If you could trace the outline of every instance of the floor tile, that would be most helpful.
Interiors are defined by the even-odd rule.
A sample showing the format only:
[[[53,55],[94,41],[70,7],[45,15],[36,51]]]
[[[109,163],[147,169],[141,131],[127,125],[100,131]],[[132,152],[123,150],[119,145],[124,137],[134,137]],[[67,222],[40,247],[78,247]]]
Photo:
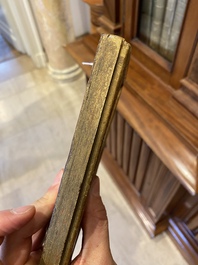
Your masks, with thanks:
[[[24,55],[15,59],[9,60],[1,63],[0,66],[0,83],[9,79],[30,71],[34,69],[35,69],[35,67],[33,63],[29,57],[25,55]]]

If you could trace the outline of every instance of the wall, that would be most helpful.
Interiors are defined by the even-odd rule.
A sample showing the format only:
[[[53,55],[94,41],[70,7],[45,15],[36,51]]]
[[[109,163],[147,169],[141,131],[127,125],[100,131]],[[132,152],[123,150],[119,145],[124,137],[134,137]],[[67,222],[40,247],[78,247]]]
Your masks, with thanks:
[[[86,4],[81,0],[70,0],[71,14],[72,12],[74,30],[75,32],[75,36],[78,37],[84,34],[89,32],[90,28],[90,19],[89,6]]]
[[[0,32],[5,39],[12,44],[15,48],[21,52],[25,52],[25,51],[21,38],[17,29],[17,28],[12,11],[10,10],[8,1],[4,0],[0,0]]]

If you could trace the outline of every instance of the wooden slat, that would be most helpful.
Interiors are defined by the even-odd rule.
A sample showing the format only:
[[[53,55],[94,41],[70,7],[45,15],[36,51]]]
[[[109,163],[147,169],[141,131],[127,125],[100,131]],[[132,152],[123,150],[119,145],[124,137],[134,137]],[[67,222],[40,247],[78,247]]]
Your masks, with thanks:
[[[160,166],[162,163],[158,157],[153,153],[152,152],[151,157],[149,162],[149,166],[148,169],[146,173],[145,180],[142,188],[141,193],[142,196],[144,201],[148,201],[147,200],[150,194],[151,187],[152,187],[155,176],[156,176]]]
[[[111,150],[111,141],[110,132],[107,137],[106,144],[107,149],[108,147],[108,150]]]
[[[81,220],[92,178],[96,173],[97,169],[110,125],[119,97],[130,55],[130,45],[124,41],[124,39],[117,36],[107,35],[101,37],[94,63],[91,76],[88,83],[87,88],[81,110],[74,135],[72,142],[69,156],[65,168],[54,210],[44,245],[43,254],[41,258],[40,265],[58,265],[60,264],[69,265],[76,240],[79,232]]]
[[[123,149],[124,133],[124,122],[125,124],[124,120],[120,114],[118,112],[117,119],[117,161],[119,166],[122,167],[123,153]]]
[[[153,214],[154,212],[155,222],[156,222],[160,219],[165,212],[167,208],[167,207],[175,195],[180,186],[180,184],[178,180],[170,173],[172,172],[167,172],[167,174],[159,176],[157,180],[157,185],[155,186],[155,190],[153,190],[153,196],[150,206],[152,209]],[[156,195],[157,193],[157,197],[156,199]]]
[[[129,173],[129,178],[132,182],[132,184],[135,180],[137,168],[138,166],[139,156],[141,148],[142,140],[138,134],[134,131],[133,133],[132,146],[130,156]]]
[[[136,189],[140,192],[140,190],[143,184],[144,179],[147,169],[148,162],[149,160],[149,156],[151,151],[149,147],[147,146],[145,142],[143,142],[141,148],[141,152],[140,154],[138,166],[136,175],[135,184]]]
[[[110,150],[115,160],[116,158],[117,160],[117,140],[116,142],[117,136],[117,112],[115,116],[114,114],[114,116],[111,127],[110,132],[111,144],[111,148]]]
[[[125,128],[124,132],[125,132],[124,138],[123,155],[123,160],[122,165],[123,163],[123,169],[125,174],[128,175],[129,165],[130,158],[130,154],[132,139],[132,135],[133,131],[129,124],[125,121]]]

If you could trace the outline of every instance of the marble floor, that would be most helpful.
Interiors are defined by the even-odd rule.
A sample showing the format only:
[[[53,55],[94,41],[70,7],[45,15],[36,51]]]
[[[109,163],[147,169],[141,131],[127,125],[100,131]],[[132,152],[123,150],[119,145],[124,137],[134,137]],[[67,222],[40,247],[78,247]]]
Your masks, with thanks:
[[[78,80],[65,84],[57,83],[51,79],[45,68],[41,69],[35,68],[30,58],[25,55],[22,55],[14,59],[11,59],[0,64],[0,143],[1,147],[0,152],[0,209],[3,209],[15,207],[30,203],[42,195],[51,183],[59,169],[64,167],[70,147],[71,141],[80,109],[86,84],[85,77],[81,76]],[[148,236],[131,209],[121,194],[102,164],[100,164],[98,172],[101,182],[101,192],[104,203],[106,206],[109,219],[111,246],[113,255],[118,265],[185,265],[187,264],[169,238],[166,233],[164,233],[152,240]]]

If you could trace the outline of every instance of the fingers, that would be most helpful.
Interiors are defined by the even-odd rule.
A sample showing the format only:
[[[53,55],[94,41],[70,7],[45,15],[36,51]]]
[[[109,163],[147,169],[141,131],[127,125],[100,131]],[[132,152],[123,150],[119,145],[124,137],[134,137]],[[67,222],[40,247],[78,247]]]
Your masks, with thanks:
[[[87,205],[84,213],[83,222],[82,220],[83,238],[82,249],[80,254],[75,261],[71,264],[82,264],[78,261],[82,260],[81,261],[83,265],[83,260],[86,260],[86,264],[93,264],[93,260],[95,265],[100,265],[102,264],[111,265],[115,264],[112,257],[110,249],[109,240],[108,222],[107,217],[106,211],[101,199],[99,192],[99,181],[98,177],[95,177],[92,183],[87,202]]]
[[[107,246],[109,245],[108,227],[108,223],[106,211],[99,193],[99,188],[100,190],[99,183],[99,178],[95,177],[93,180],[89,194],[86,207],[84,214],[82,225],[83,230],[84,244],[88,247],[89,243],[92,247],[94,242],[95,244],[93,245],[98,245],[98,241],[102,241],[104,245],[104,241]],[[91,243],[90,241],[91,238]]]
[[[28,262],[23,265],[38,265],[42,254],[42,251],[40,250],[36,251],[31,253]]]
[[[48,222],[51,216],[54,206],[58,191],[63,172],[63,170],[61,170],[57,175],[54,182],[43,197],[42,197],[34,203],[33,204],[36,210],[36,213],[34,217],[31,222],[26,225],[20,232],[21,237],[28,237],[34,234],[42,228],[44,228]]]
[[[52,186],[48,190],[46,194],[40,199],[33,204],[32,207],[36,211],[29,222],[28,222],[19,230],[14,232],[5,238],[3,244],[2,259],[7,265],[11,265],[13,264],[18,265],[25,264],[29,258],[30,253],[32,250],[32,244],[34,249],[40,244],[42,243],[42,239],[40,236],[40,231],[37,236],[34,237],[35,244],[32,240],[32,236],[38,231],[41,230],[46,227],[46,226],[49,221],[54,205],[57,195],[61,178],[63,171],[62,169],[58,174]],[[39,236],[39,241],[38,239]]]
[[[31,223],[27,224],[27,225],[23,230],[23,236],[26,237],[31,235],[35,233],[42,228],[45,228],[51,216],[54,206],[61,180],[63,172],[63,170],[61,170],[57,175],[54,182],[45,195],[34,203],[33,205],[35,206],[36,210],[36,214],[34,218]]]
[[[35,213],[35,207],[32,205],[28,205],[30,206],[26,206],[15,209],[10,210],[0,211],[0,237],[4,236],[20,229],[25,224],[30,220],[31,220]]]
[[[30,206],[26,206],[15,209],[2,211],[0,213],[0,245],[3,243],[4,237],[5,236],[19,230],[21,228],[32,219],[35,213],[35,207],[32,205],[28,205]]]
[[[57,176],[54,183],[43,197],[32,205],[9,211],[0,212],[0,244],[3,240],[2,249],[2,260],[4,264],[11,265],[13,264],[18,265],[24,264],[29,265],[34,265],[38,264],[41,253],[38,249],[41,244],[45,229],[51,215],[57,195],[58,190],[63,171],[62,169]],[[112,257],[109,245],[108,224],[106,213],[106,211],[99,194],[99,179],[96,177],[93,181],[88,198],[86,207],[82,223],[83,233],[83,246],[80,254],[72,264],[83,264],[83,260],[86,260],[86,265],[91,264],[98,265],[102,264],[111,265],[115,264]],[[6,236],[4,240],[2,238]]]
[[[46,226],[42,228],[32,236],[32,251],[36,251],[42,249],[43,241],[44,238],[47,230],[48,224]]]

